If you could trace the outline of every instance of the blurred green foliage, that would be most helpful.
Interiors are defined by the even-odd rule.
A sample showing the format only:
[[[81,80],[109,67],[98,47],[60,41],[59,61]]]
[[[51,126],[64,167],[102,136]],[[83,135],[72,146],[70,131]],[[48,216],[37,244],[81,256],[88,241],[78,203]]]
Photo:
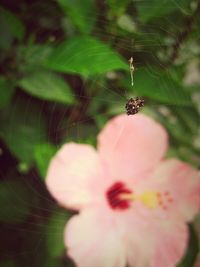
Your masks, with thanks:
[[[27,75],[19,81],[19,86],[28,93],[41,99],[48,100],[57,101],[63,103],[69,104],[73,104],[75,100],[70,88],[64,80],[64,79],[57,75],[48,71],[43,71],[39,70],[41,71],[36,71]]]
[[[0,147],[1,178],[0,183],[0,222],[1,246],[0,267],[27,266],[50,267],[73,266],[70,260],[66,258],[63,240],[64,227],[71,214],[58,207],[45,188],[44,180],[50,160],[64,142],[71,141],[95,145],[97,134],[109,118],[124,111],[124,106],[128,98],[135,95],[144,96],[146,104],[143,111],[161,122],[170,134],[170,146],[167,156],[180,158],[199,168],[200,134],[199,124],[200,100],[200,28],[200,3],[196,0],[167,0],[120,1],[114,0],[81,0],[9,1],[2,0],[0,10]],[[195,232],[191,225],[191,236],[186,255],[178,267],[192,267],[198,251],[198,240]],[[131,86],[128,60],[132,55],[134,59],[134,87]]]
[[[106,45],[90,37],[79,37],[73,38],[70,40],[64,42],[54,49],[44,63],[46,67],[54,70],[69,73],[73,73],[81,75],[84,77],[88,77],[97,74],[101,74],[106,72],[106,71],[118,69],[127,69],[127,64],[125,64],[119,56]],[[106,62],[106,64],[102,64],[102,62]]]
[[[34,157],[36,166],[41,177],[45,179],[45,178],[47,171],[49,163],[52,157],[53,157],[57,150],[56,146],[50,143],[45,143],[39,144],[39,143],[35,146]]]

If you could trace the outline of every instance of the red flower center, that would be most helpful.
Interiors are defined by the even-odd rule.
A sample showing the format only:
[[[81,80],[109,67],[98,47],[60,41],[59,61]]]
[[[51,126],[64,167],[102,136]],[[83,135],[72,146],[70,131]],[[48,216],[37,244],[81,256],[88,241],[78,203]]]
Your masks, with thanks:
[[[121,197],[124,194],[132,194],[132,191],[125,186],[126,185],[121,182],[116,182],[110,187],[106,193],[106,196],[109,204],[112,209],[117,210],[124,210],[128,209],[130,205],[130,201]]]

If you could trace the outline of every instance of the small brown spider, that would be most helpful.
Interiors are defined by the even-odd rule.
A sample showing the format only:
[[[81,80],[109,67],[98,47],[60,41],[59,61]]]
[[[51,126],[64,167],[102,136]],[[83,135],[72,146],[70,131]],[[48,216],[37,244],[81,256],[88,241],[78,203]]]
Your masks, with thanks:
[[[136,97],[136,99],[130,98],[126,104],[125,106],[127,113],[127,115],[133,115],[139,112],[140,108],[144,106],[144,100],[142,98]]]

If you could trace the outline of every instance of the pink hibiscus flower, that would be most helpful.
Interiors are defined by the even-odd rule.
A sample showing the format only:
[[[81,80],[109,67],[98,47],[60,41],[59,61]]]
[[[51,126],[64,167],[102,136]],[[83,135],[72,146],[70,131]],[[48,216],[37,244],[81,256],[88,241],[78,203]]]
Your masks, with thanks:
[[[127,265],[133,267],[171,267],[176,265],[185,253],[188,240],[188,229],[186,223],[191,221],[199,209],[200,180],[197,171],[187,164],[175,159],[163,160],[168,144],[167,133],[163,127],[152,119],[142,114],[132,116],[120,115],[110,120],[98,136],[97,152],[92,146],[85,144],[68,143],[64,145],[51,161],[48,171],[46,182],[49,190],[57,201],[66,208],[77,210],[79,214],[73,216],[67,224],[64,234],[64,238],[68,254],[79,267],[123,267]]]

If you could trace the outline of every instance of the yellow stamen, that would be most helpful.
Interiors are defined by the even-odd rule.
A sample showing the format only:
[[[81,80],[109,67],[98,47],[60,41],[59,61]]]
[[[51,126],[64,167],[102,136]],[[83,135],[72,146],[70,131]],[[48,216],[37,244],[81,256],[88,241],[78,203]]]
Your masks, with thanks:
[[[138,196],[137,199],[141,201],[143,204],[149,208],[153,209],[154,208],[158,207],[159,203],[159,198],[158,200],[157,192],[153,192],[149,191],[151,192],[146,192]]]
[[[137,200],[141,202],[147,207],[153,209],[153,208],[157,208],[159,204],[159,198],[157,192],[148,191],[138,195],[136,195],[127,193],[121,194],[120,198],[124,200],[128,200],[132,201]]]

